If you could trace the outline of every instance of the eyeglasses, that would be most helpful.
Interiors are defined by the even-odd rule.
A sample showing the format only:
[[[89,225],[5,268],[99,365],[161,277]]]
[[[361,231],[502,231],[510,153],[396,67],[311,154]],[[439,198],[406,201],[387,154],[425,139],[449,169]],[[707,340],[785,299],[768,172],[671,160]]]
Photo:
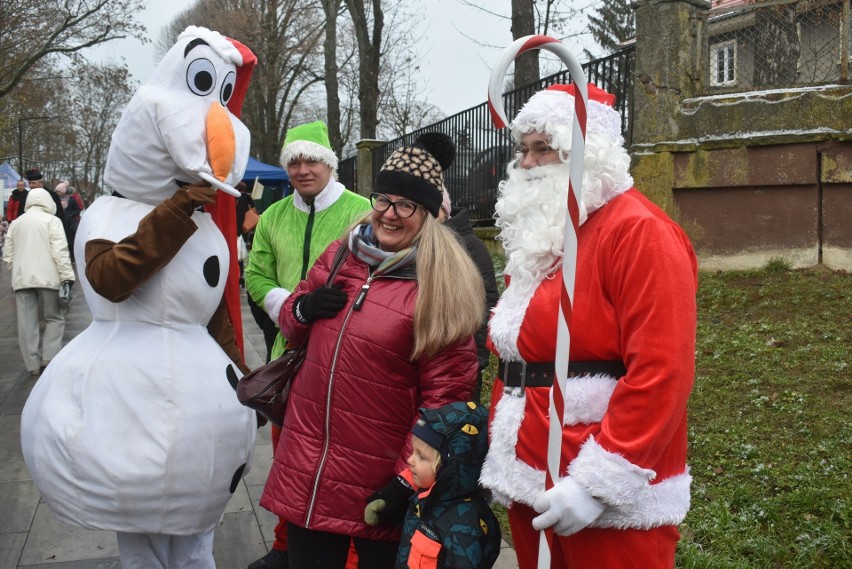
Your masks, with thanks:
[[[556,149],[550,146],[549,143],[543,140],[539,140],[528,146],[520,144],[515,147],[515,151],[517,159],[523,159],[531,152],[534,159],[539,159],[552,152],[556,151]]]
[[[396,215],[401,218],[409,218],[417,211],[418,204],[406,200],[402,200],[394,202],[389,199],[386,195],[378,193],[372,193],[370,196],[371,206],[373,210],[384,213],[392,207]]]

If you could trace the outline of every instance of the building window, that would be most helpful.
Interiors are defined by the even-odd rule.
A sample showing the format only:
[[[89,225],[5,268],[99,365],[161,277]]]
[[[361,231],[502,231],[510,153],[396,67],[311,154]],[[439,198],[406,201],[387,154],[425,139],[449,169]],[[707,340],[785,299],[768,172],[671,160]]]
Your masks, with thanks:
[[[714,86],[721,86],[734,85],[736,81],[736,42],[732,40],[728,42],[718,44],[711,46],[711,77],[710,83]]]

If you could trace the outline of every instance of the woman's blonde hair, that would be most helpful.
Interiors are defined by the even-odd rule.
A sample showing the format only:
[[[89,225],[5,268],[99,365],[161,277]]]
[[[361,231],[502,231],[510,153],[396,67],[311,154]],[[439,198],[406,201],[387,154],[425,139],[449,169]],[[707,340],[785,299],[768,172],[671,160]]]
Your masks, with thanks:
[[[443,348],[472,336],[482,323],[485,304],[484,287],[481,274],[452,229],[446,227],[431,215],[427,215],[417,240],[418,251],[417,260],[418,294],[414,318],[414,345],[412,359],[433,355]]]
[[[414,316],[414,343],[411,359],[415,360],[423,356],[430,357],[446,347],[472,336],[482,323],[485,307],[485,293],[481,274],[454,231],[445,226],[430,214],[426,214],[424,224],[413,242],[418,248],[416,263],[418,290]],[[370,223],[371,211],[353,224],[353,228],[364,223]]]

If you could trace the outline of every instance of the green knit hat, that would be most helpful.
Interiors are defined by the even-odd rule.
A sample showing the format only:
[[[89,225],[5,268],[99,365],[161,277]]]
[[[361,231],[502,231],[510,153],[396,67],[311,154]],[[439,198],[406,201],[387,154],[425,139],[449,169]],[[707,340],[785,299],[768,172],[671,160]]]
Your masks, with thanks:
[[[290,128],[287,132],[280,156],[280,161],[285,170],[290,162],[297,158],[303,158],[317,160],[326,164],[336,171],[338,159],[331,147],[326,124],[320,120]]]

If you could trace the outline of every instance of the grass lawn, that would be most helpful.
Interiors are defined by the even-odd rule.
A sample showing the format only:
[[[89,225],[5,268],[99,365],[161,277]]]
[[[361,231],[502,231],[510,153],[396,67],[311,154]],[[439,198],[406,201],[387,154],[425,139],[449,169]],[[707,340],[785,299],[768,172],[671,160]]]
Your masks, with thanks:
[[[677,566],[687,568],[852,568],[852,424],[849,419],[852,400],[852,274],[820,270],[788,271],[783,263],[770,263],[763,271],[700,273],[695,384],[689,406],[690,433],[689,460],[693,477],[691,510],[681,527]],[[487,376],[494,377],[494,361]],[[505,523],[505,511],[497,513]],[[508,524],[503,528],[509,542]]]

